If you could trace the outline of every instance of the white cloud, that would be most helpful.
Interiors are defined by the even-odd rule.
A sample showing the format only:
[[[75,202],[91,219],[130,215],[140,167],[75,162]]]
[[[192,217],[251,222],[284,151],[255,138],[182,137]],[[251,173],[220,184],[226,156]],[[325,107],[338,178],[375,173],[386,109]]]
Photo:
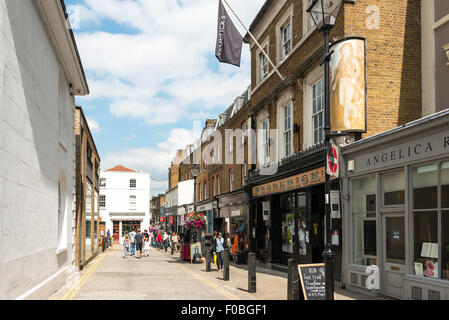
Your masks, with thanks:
[[[89,128],[92,134],[95,134],[99,132],[100,128],[100,126],[98,122],[91,118],[87,117],[86,120],[88,122]]]
[[[73,6],[81,11],[80,25],[92,25],[102,27],[98,24],[105,19],[109,19],[128,28],[133,28],[132,34],[119,34],[102,31],[86,32],[78,31],[76,37],[85,69],[88,70],[88,78],[91,94],[86,99],[90,101],[101,98],[111,99],[110,112],[119,117],[143,118],[148,124],[174,123],[195,113],[201,114],[217,107],[226,107],[232,103],[235,97],[243,92],[250,83],[250,57],[248,47],[244,45],[241,68],[223,64],[218,65],[218,72],[210,63],[210,59],[214,59],[218,1],[202,0],[167,0],[159,1],[137,0],[85,0],[83,5]],[[265,0],[230,0],[229,2],[248,27]],[[244,36],[245,31],[234,17],[231,18]]]
[[[115,152],[109,153],[102,157],[101,165],[102,169],[110,168],[120,164],[135,170],[139,170],[150,173],[152,178],[151,184],[152,194],[156,191],[160,193],[165,191],[167,187],[168,175],[168,169],[175,156],[178,149],[184,149],[187,144],[189,144],[197,138],[193,133],[193,130],[188,130],[181,128],[177,128],[172,130],[168,138],[164,141],[158,143],[156,147],[150,147],[136,148]],[[152,179],[164,180],[160,182],[156,181]],[[163,186],[163,190],[156,189]]]

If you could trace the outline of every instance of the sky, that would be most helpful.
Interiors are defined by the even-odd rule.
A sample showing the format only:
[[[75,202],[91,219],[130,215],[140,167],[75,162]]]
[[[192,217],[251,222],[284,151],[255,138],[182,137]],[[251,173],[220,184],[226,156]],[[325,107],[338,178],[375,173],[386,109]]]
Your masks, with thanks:
[[[66,5],[90,89],[90,95],[76,98],[76,104],[82,106],[101,158],[101,169],[107,169],[119,164],[151,174],[151,195],[164,194],[168,186],[168,169],[178,149],[183,149],[199,136],[194,124],[201,120],[201,129],[207,119],[214,119],[234,102],[235,98],[243,93],[250,84],[250,53],[248,44],[243,44],[241,68],[226,64],[220,64],[215,56],[218,10],[218,0],[65,0]],[[247,27],[251,24],[265,0],[226,0]],[[228,12],[243,37],[247,33],[227,7]]]

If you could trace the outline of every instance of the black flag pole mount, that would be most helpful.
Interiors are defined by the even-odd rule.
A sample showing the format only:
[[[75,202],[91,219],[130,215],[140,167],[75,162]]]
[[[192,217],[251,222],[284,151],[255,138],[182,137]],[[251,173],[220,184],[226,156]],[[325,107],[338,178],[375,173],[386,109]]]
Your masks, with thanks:
[[[241,20],[226,0],[223,0],[224,2],[231,11],[235,17],[236,17],[239,22],[247,32],[261,51],[265,56],[269,62],[280,78],[281,80],[285,80],[285,77],[281,74],[268,55],[253,35]],[[221,0],[220,0],[219,9],[219,33],[220,31],[220,18],[221,18],[220,13],[220,9],[222,6],[224,10],[226,13],[226,11],[223,6]],[[235,28],[235,26],[234,26],[231,21],[232,26]],[[243,37],[241,37],[242,41],[243,43]],[[218,44],[218,39],[217,42]]]

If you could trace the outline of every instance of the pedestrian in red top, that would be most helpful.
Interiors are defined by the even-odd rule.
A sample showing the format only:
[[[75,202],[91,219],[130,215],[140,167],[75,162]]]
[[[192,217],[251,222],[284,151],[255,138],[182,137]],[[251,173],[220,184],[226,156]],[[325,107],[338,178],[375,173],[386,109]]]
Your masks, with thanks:
[[[158,233],[157,240],[158,238],[159,249],[163,248],[161,246],[162,242],[162,238],[161,233]]]

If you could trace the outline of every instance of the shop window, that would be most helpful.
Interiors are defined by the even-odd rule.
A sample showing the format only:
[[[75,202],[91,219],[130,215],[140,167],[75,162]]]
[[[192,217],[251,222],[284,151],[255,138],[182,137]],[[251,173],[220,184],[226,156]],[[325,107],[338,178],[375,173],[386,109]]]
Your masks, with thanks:
[[[442,248],[441,253],[442,251],[442,278],[448,280],[449,280],[449,210],[442,212]]]
[[[366,177],[358,179],[354,179],[351,181],[352,191],[352,197],[353,245],[353,263],[361,265],[367,265],[376,263],[377,259],[377,242],[376,219],[376,191],[377,185],[375,175],[371,175]]]
[[[434,209],[438,207],[437,191],[438,187],[438,165],[429,165],[427,166],[417,167],[412,169],[413,193],[413,207],[415,210],[424,209]]]
[[[441,207],[446,209],[447,207],[449,210],[449,162],[446,162],[442,164],[441,171],[441,185],[442,183],[441,190]],[[449,231],[449,228],[445,230]]]
[[[293,253],[293,246],[294,224],[294,213],[283,213],[282,218],[282,252],[287,253]]]
[[[415,274],[420,276],[433,277],[438,278],[438,215],[437,211],[432,211],[430,212],[415,212],[413,221],[414,225],[414,266]]]
[[[295,208],[295,193],[289,193],[285,194],[282,194],[280,197],[280,203],[281,209],[286,209]]]
[[[383,200],[384,206],[405,205],[405,180],[404,171],[392,173],[382,175],[383,187]]]

